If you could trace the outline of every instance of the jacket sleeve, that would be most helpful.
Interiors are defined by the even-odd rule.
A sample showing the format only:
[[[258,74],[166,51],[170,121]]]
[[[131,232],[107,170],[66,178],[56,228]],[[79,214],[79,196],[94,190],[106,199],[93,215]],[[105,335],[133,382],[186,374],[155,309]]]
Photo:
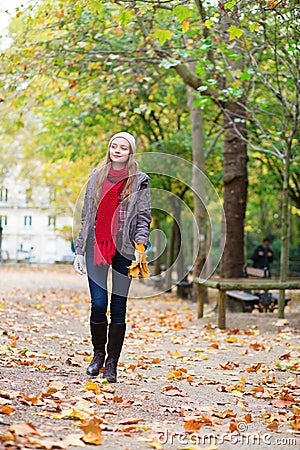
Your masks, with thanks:
[[[149,181],[145,180],[141,185],[141,187],[138,193],[138,202],[137,222],[135,235],[134,240],[138,243],[142,243],[146,246],[149,246],[150,242],[149,240],[150,232],[150,224],[152,219],[151,216],[151,209],[150,190]]]
[[[268,247],[268,252],[272,253],[271,254],[271,256],[268,256],[268,262],[271,262],[269,263],[273,262],[274,256],[274,255],[273,251],[269,248]]]
[[[255,263],[259,258],[259,257],[258,253],[260,249],[260,247],[257,247],[254,251],[251,257],[251,258]]]
[[[81,227],[76,240],[75,247],[75,253],[81,255],[85,254],[86,241],[88,233],[89,224],[91,217],[94,185],[96,169],[91,173],[85,192],[83,207],[81,213]]]

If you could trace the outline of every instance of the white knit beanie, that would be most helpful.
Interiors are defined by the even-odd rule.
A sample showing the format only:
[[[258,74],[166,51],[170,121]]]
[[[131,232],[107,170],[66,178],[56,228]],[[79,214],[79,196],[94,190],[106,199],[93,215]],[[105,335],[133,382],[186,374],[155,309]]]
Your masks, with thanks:
[[[136,145],[134,136],[127,132],[121,132],[114,134],[111,138],[108,145],[108,148],[110,148],[111,142],[116,138],[122,138],[126,139],[129,142],[133,155],[136,151]]]

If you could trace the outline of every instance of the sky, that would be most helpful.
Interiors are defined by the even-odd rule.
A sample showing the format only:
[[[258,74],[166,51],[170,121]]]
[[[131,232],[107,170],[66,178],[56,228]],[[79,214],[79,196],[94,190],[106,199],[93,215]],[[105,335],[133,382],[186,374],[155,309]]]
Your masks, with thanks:
[[[0,39],[0,44],[1,48],[5,47],[9,44],[9,40],[6,37],[6,33],[5,29],[6,29],[10,21],[11,16],[15,16],[15,8],[17,7],[21,7],[22,5],[26,5],[27,2],[28,4],[28,0],[0,0],[0,35],[2,36]]]

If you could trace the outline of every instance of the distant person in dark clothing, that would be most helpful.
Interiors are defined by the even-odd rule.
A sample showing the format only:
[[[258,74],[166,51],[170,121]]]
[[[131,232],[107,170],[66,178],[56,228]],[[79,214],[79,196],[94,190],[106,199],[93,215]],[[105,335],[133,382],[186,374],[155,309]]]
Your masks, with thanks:
[[[270,241],[267,237],[263,241],[262,245],[259,245],[255,250],[251,258],[254,262],[253,267],[261,269],[267,268],[270,273],[270,265],[273,261],[273,252],[271,248],[269,247]]]

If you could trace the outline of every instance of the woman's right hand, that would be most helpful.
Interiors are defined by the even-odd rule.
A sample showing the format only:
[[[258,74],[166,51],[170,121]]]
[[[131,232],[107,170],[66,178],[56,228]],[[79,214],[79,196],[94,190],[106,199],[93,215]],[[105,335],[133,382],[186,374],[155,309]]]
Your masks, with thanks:
[[[74,263],[73,264],[75,271],[81,275],[85,274],[86,272],[84,265],[84,256],[82,255],[75,255]]]

